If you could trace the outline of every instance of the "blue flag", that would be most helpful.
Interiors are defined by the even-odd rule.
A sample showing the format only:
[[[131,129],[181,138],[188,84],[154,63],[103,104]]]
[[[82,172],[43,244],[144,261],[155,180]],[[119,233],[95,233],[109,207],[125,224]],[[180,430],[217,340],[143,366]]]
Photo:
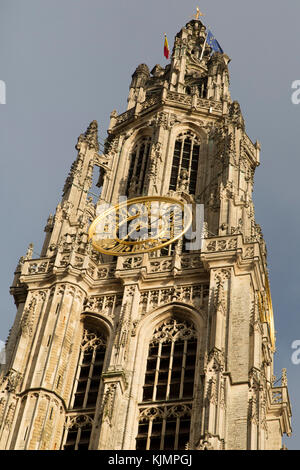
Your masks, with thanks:
[[[219,43],[215,38],[211,31],[209,30],[208,29],[207,37],[206,41],[209,46],[211,47],[214,52],[218,52],[223,53],[223,49],[221,47]]]

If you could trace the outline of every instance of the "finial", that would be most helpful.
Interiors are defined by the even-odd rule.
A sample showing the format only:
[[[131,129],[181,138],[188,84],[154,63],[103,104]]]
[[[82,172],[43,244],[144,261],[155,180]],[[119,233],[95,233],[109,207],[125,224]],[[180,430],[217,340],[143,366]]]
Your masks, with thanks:
[[[285,368],[283,369],[282,370],[281,385],[282,387],[286,387],[287,385],[287,369]]]
[[[199,17],[203,17],[204,15],[200,10],[198,6],[196,8],[196,14],[194,15],[193,16],[194,19],[199,20]]]
[[[33,251],[34,246],[33,243],[30,243],[27,250],[25,257],[26,260],[28,260],[32,259]]]

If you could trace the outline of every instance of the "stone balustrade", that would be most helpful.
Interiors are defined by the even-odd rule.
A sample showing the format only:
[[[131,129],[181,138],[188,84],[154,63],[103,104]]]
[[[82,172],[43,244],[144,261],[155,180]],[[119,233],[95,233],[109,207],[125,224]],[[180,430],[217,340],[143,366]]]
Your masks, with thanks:
[[[188,108],[193,107],[196,111],[205,110],[213,112],[222,113],[223,107],[223,102],[202,98],[172,91],[167,91],[163,90],[162,93],[148,97],[143,103],[139,103],[134,107],[115,117],[114,127],[117,127],[132,120],[135,116],[148,110],[158,104],[171,104],[173,103],[180,104]],[[249,138],[250,144],[253,145]]]

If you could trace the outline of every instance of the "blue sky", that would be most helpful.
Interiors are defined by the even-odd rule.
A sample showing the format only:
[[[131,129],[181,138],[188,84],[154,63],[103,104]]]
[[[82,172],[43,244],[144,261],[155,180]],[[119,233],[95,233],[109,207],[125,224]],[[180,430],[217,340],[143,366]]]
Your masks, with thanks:
[[[166,31],[171,48],[174,36],[193,14],[198,2],[174,0],[116,0],[109,2],[102,0],[0,0],[0,79],[6,82],[6,104],[0,106],[1,178],[2,221],[1,244],[3,248],[0,270],[0,283],[2,306],[0,321],[0,339],[5,340],[15,315],[15,307],[9,291],[17,261],[25,252],[29,243],[34,242],[35,252],[40,253],[43,240],[43,229],[49,213],[53,213],[60,198],[65,179],[76,154],[74,147],[78,136],[93,119],[97,119],[100,127],[100,137],[105,138],[111,111],[116,108],[121,114],[125,109],[131,75],[139,63],[146,63],[151,68],[157,63],[166,64],[163,54],[163,33]],[[291,364],[292,342],[300,338],[299,240],[300,218],[298,205],[300,193],[299,175],[300,171],[299,139],[300,106],[292,105],[292,81],[300,79],[300,41],[298,20],[300,15],[299,1],[291,0],[285,4],[276,0],[241,2],[235,0],[217,1],[202,0],[199,7],[206,15],[203,21],[210,26],[225,52],[231,57],[231,95],[241,103],[248,134],[254,141],[258,139],[262,144],[261,164],[256,173],[254,194],[257,221],[261,224],[268,248],[268,260],[277,334],[277,352],[275,358],[275,372],[279,377],[281,368],[287,367],[290,393],[293,410],[293,437],[285,440],[289,449],[300,449],[300,402],[297,395],[300,382],[300,366]]]

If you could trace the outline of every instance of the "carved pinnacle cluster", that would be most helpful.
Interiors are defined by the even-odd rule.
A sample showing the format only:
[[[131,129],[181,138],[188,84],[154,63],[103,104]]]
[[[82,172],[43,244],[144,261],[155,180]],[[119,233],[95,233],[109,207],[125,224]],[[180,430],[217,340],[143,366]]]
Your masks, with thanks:
[[[96,153],[97,152],[99,151],[98,134],[98,124],[96,120],[95,120],[90,123],[85,133],[80,135],[78,140],[79,142],[83,142],[84,141],[88,143],[88,147],[91,149],[95,149]]]

